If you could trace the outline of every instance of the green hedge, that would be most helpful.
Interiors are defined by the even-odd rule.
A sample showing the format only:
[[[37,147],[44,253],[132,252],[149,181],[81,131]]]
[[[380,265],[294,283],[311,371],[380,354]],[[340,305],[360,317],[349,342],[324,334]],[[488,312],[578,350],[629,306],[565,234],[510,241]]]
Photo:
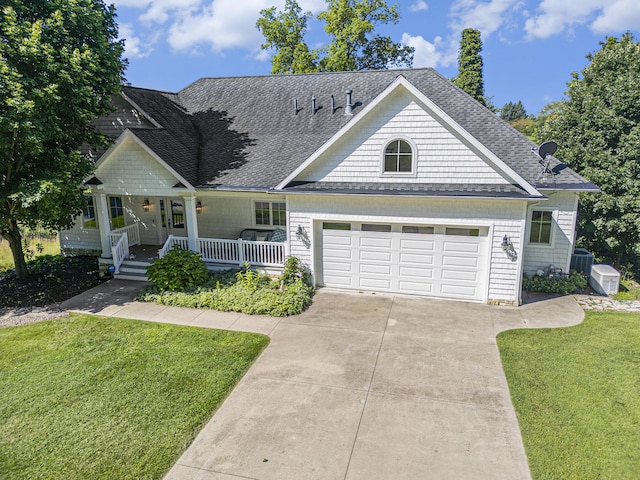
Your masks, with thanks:
[[[579,272],[571,271],[568,276],[546,275],[537,275],[529,276],[524,273],[523,284],[524,290],[531,292],[538,292],[566,294],[570,294],[587,287],[587,280]]]

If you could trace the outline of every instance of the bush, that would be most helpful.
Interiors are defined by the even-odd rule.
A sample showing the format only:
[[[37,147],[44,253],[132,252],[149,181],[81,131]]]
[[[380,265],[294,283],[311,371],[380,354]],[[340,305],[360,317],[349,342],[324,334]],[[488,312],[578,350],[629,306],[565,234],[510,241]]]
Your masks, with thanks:
[[[283,273],[280,278],[284,286],[290,286],[295,284],[299,279],[306,284],[311,284],[311,276],[308,270],[296,256],[289,256],[286,261]]]
[[[298,314],[305,310],[311,303],[315,290],[308,282],[309,276],[296,257],[289,257],[282,276],[273,280],[266,275],[251,270],[246,266],[240,270],[228,270],[212,274],[208,282],[189,291],[172,291],[175,289],[161,289],[156,285],[147,288],[138,295],[138,300],[176,306],[212,309],[222,311],[234,311],[249,314],[259,314],[279,317]]]
[[[162,258],[154,261],[147,269],[147,273],[151,282],[160,291],[168,290],[179,291],[189,290],[204,284],[209,277],[209,273],[205,263],[198,253],[186,250],[176,245]]]
[[[583,289],[587,286],[587,280],[579,272],[571,271],[568,276],[556,275],[534,275],[530,277],[524,273],[523,284],[524,290],[531,292],[557,293],[566,295],[577,291]]]

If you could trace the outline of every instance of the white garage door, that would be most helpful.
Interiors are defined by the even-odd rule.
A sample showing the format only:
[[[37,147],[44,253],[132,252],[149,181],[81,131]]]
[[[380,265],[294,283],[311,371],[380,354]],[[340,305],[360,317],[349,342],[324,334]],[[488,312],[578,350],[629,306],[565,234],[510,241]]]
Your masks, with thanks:
[[[323,222],[322,276],[324,286],[405,293],[472,300],[482,300],[485,292],[485,274],[487,251],[487,229],[482,228],[368,224]]]

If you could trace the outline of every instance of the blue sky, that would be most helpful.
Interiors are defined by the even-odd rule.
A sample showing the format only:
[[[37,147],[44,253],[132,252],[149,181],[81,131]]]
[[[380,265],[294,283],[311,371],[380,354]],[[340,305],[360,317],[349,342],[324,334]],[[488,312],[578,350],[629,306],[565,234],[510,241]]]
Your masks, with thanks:
[[[394,40],[415,47],[414,67],[433,67],[448,78],[457,74],[457,53],[462,29],[469,27],[482,31],[485,91],[498,108],[510,101],[521,100],[529,113],[537,114],[546,104],[562,98],[572,72],[579,71],[587,65],[586,54],[599,49],[599,43],[609,36],[619,36],[630,30],[640,42],[640,2],[635,0],[457,0],[447,2],[432,0],[402,0],[394,2],[399,6],[401,18],[398,24],[379,29],[379,33],[391,35]],[[285,0],[112,0],[117,7],[121,38],[126,39],[126,56],[129,61],[127,80],[136,86],[176,92],[199,78],[270,74],[269,54],[260,50],[262,38],[255,26],[260,10],[272,6],[282,7]],[[310,23],[308,42],[312,48],[323,46],[328,41],[319,21]],[[324,0],[298,0],[303,9],[318,13],[325,5]]]

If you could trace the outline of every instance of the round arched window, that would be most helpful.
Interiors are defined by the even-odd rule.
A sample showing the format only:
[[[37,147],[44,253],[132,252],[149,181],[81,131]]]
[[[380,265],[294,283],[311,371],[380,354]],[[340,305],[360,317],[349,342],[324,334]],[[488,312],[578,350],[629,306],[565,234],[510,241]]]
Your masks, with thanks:
[[[385,149],[384,158],[384,173],[411,173],[413,164],[413,153],[411,145],[406,140],[397,139],[389,143]]]

